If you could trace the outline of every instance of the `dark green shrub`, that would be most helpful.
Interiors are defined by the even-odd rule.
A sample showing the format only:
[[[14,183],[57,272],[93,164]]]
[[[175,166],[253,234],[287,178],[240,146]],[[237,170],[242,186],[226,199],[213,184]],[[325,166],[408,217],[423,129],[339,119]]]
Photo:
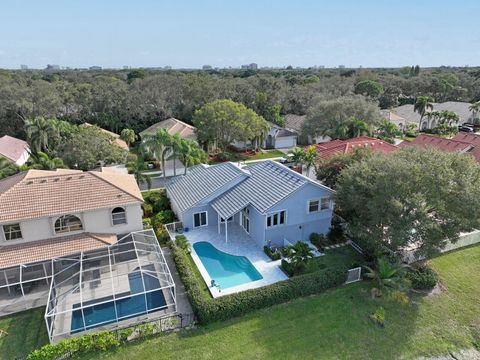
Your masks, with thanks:
[[[407,272],[407,277],[411,282],[414,289],[428,290],[435,287],[438,281],[438,276],[436,272],[432,269],[424,265],[423,267]]]
[[[175,245],[185,251],[189,252],[191,247],[191,246],[187,239],[185,235],[177,235],[175,238]]]
[[[281,254],[279,251],[273,250],[269,247],[268,246],[264,246],[264,251],[267,256],[269,256],[270,259],[276,261],[274,260],[278,260],[281,258]]]
[[[289,262],[284,259],[282,259],[281,266],[285,273],[290,277],[300,275],[304,273],[306,268],[306,266],[305,262],[301,261],[297,262]]]
[[[165,245],[169,243],[170,239],[170,237],[168,233],[164,227],[162,226],[159,227],[154,230],[158,241],[160,245]]]
[[[332,224],[327,235],[327,239],[333,244],[337,244],[342,243],[346,241],[346,237],[342,226],[340,222],[338,221],[332,221]]]
[[[328,243],[324,235],[322,234],[315,233],[311,233],[309,239],[311,243],[315,246],[316,246],[319,251],[323,251],[324,247],[325,247],[329,244]]]
[[[341,266],[295,277],[264,287],[224,296],[215,299],[205,297],[202,291],[203,284],[200,284],[196,277],[187,253],[176,246],[172,246],[172,253],[179,274],[185,287],[188,297],[196,316],[200,323],[205,324],[217,321],[222,321],[246,314],[251,311],[290,301],[296,298],[319,293],[344,283],[346,279],[346,268]]]
[[[147,218],[152,216],[153,212],[153,208],[151,204],[145,202],[145,203],[142,204],[143,213],[143,217],[147,217]]]
[[[175,219],[175,215],[173,211],[171,210],[163,210],[165,211],[161,211],[154,215],[151,219],[152,226],[156,229],[163,226],[164,225],[173,222]]]
[[[152,228],[152,226],[151,219],[147,217],[148,218],[143,218],[142,221],[143,227],[144,229],[148,229]]]

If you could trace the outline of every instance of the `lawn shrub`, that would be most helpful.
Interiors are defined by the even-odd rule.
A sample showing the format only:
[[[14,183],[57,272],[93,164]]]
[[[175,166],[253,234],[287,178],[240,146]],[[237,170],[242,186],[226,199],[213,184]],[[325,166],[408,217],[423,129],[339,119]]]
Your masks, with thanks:
[[[381,306],[379,307],[378,307],[374,313],[370,315],[370,319],[375,323],[381,327],[384,327],[385,323],[385,309]]]
[[[411,270],[407,274],[407,278],[411,281],[413,289],[425,290],[429,290],[435,287],[438,281],[438,275],[434,270],[427,266],[423,266],[419,268]]]
[[[156,228],[163,227],[163,225],[173,222],[175,219],[175,215],[173,211],[171,210],[164,210],[155,214],[151,219],[152,226],[156,229]]]
[[[144,217],[148,218],[152,216],[153,212],[153,208],[151,204],[145,202],[142,204],[143,216]]]
[[[305,262],[301,261],[297,262],[291,262],[287,261],[284,259],[282,259],[281,266],[285,273],[290,277],[300,275],[304,273],[305,272],[306,266]]]
[[[311,233],[309,237],[310,242],[315,246],[316,246],[319,251],[323,251],[324,249],[324,247],[328,246],[328,244],[327,240],[324,235],[325,234],[320,234],[313,232],[315,233]]]
[[[267,256],[272,260],[279,260],[281,257],[281,253],[278,251],[272,249],[268,246],[264,246],[264,251]]]
[[[177,235],[175,238],[175,245],[185,251],[189,252],[191,247],[191,246],[187,239],[185,235]]]
[[[344,231],[344,230],[339,220],[334,220],[337,218],[333,218],[332,220],[332,224],[327,235],[327,239],[333,244],[337,244],[342,243],[346,241],[346,237]]]
[[[152,227],[151,219],[147,217],[146,217],[142,219],[143,228],[146,229],[151,229]]]
[[[172,253],[179,274],[185,287],[188,297],[199,323],[205,324],[217,321],[222,321],[246,314],[251,311],[290,301],[296,298],[320,293],[330,288],[343,284],[346,279],[346,269],[344,265],[300,276],[295,277],[270,285],[261,288],[253,289],[234,294],[227,295],[215,299],[202,296],[202,285],[194,275],[194,270],[186,252],[176,246],[172,246]]]

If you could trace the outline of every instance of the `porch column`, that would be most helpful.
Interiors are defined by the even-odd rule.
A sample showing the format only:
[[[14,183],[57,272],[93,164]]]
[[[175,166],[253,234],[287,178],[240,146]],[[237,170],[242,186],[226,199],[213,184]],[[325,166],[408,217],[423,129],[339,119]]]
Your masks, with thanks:
[[[218,222],[217,220],[218,228],[218,234],[222,233],[221,232],[221,225],[220,227],[221,219],[220,214],[217,213],[217,218]]]
[[[225,220],[225,241],[227,244],[228,240],[228,224],[227,226],[228,222],[226,218]]]

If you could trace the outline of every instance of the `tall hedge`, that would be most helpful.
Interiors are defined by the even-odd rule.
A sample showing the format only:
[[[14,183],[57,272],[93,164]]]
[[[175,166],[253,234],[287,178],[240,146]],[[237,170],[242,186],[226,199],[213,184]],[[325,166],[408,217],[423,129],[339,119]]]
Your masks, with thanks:
[[[186,289],[187,295],[198,320],[202,324],[225,320],[242,315],[255,310],[290,301],[296,298],[320,293],[328,289],[342,284],[346,281],[347,271],[346,267],[331,268],[295,277],[270,285],[216,298],[206,298],[202,293],[202,286],[195,276],[186,252],[176,246],[172,246],[172,252],[179,274]]]

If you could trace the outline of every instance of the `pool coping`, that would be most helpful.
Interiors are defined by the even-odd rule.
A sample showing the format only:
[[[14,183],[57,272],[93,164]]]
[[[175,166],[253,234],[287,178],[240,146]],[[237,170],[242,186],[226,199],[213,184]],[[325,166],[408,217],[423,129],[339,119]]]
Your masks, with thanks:
[[[264,275],[261,270],[258,269],[247,256],[245,256],[249,261],[254,268],[262,275],[262,279],[257,280],[224,289],[220,289],[216,287],[212,287],[211,284],[212,279],[209,274],[202,262],[200,258],[197,254],[193,246],[192,245],[190,254],[202,277],[206,284],[209,291],[213,298],[217,298],[223,296],[236,293],[247,290],[261,287],[269,285],[271,284],[265,283]],[[215,245],[208,241],[203,241],[209,243],[217,249],[217,250],[227,254],[235,256],[240,256],[226,252],[215,247]],[[281,260],[273,261],[271,263],[280,266]]]

